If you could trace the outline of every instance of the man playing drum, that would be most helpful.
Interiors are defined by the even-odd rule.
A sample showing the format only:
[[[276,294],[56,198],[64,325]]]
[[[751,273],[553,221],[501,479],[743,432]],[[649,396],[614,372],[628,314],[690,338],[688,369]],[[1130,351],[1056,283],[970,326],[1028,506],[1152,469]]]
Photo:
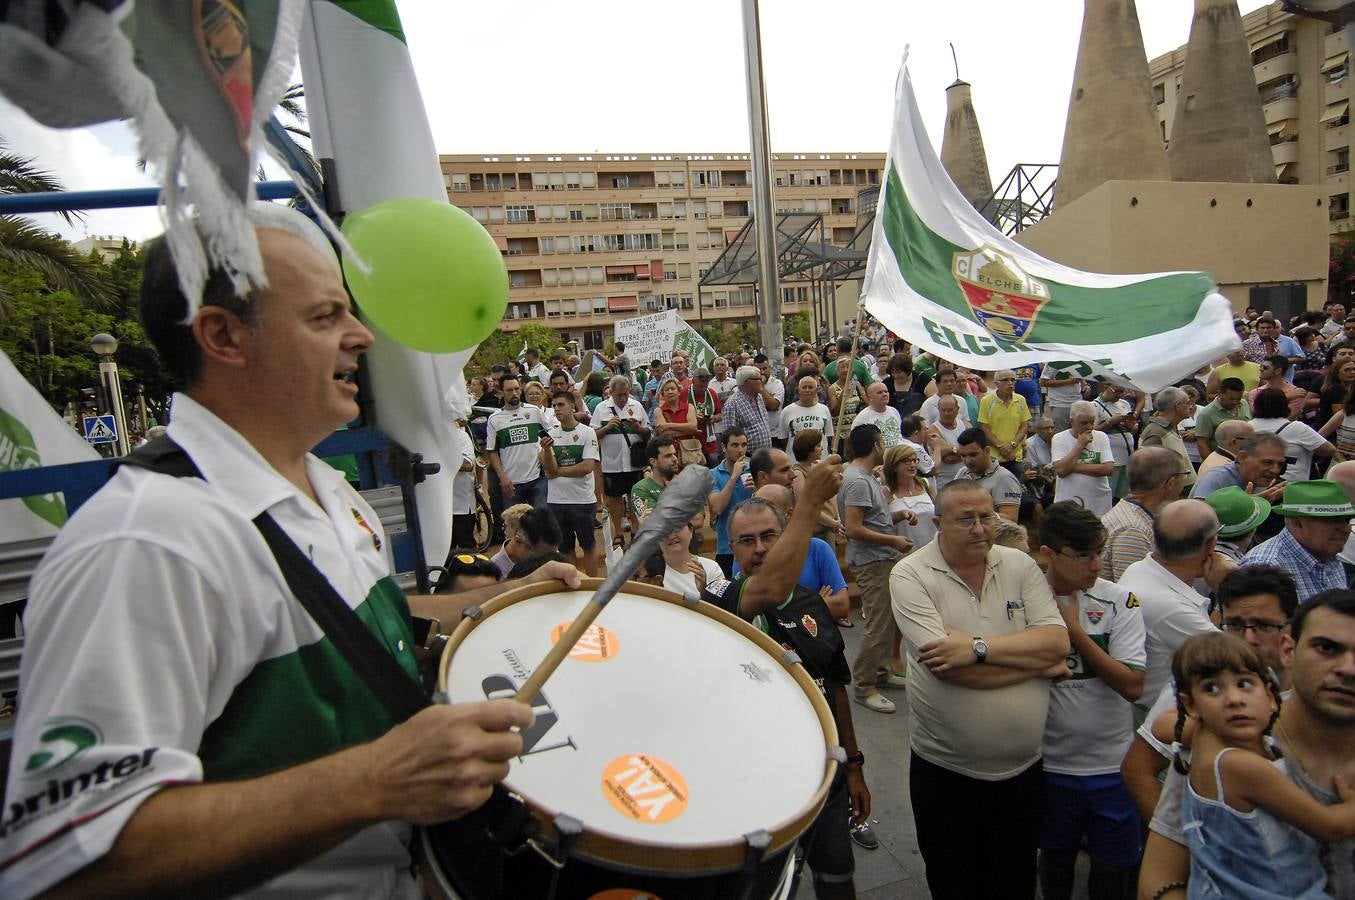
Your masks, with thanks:
[[[169,434],[199,467],[203,480],[125,467],[63,527],[33,581],[21,675],[23,690],[0,834],[0,896],[25,897],[54,888],[53,896],[234,894],[325,898],[418,897],[407,849],[410,825],[451,819],[481,805],[523,744],[512,728],[531,724],[532,710],[513,701],[431,706],[397,726],[294,597],[252,518],[268,511],[413,679],[416,674],[408,606],[385,568],[380,522],[366,502],[308,449],[359,412],[352,377],[374,338],[355,317],[324,238],[305,221],[256,231],[269,285],[237,297],[227,272],[211,271],[199,311],[192,315],[163,242],[147,249],[141,304],[143,322],[166,367],[186,388],[174,396]],[[415,607],[453,621],[459,607],[497,595],[497,585],[449,597],[413,598]],[[558,562],[539,570],[536,581],[574,572]]]
[[[821,813],[804,837],[805,858],[814,875],[815,896],[821,900],[855,899],[853,850],[848,830],[842,826],[849,819],[862,824],[870,814],[870,796],[863,775],[864,756],[856,742],[846,686],[851,677],[837,625],[819,593],[797,584],[822,504],[835,496],[841,484],[841,467],[838,457],[832,456],[808,470],[804,498],[786,523],[777,505],[756,496],[735,507],[729,525],[731,546],[740,572],[733,581],[720,579],[708,585],[701,598],[756,623],[775,640],[797,653],[828,702],[847,761],[834,783]]]

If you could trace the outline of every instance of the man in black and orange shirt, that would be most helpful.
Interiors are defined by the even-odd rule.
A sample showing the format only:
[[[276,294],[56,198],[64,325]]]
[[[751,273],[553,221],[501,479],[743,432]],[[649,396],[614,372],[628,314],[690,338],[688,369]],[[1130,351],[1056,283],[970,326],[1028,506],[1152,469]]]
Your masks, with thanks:
[[[851,677],[837,625],[819,593],[795,583],[804,563],[817,518],[817,510],[835,495],[841,483],[841,465],[835,455],[809,469],[804,498],[787,523],[776,505],[756,497],[736,506],[730,521],[730,543],[740,571],[733,581],[719,579],[707,586],[701,598],[749,620],[782,645],[795,652],[828,701],[847,761],[831,788],[827,802],[805,839],[806,859],[814,875],[815,896],[821,900],[855,898],[853,853],[845,819],[864,824],[870,813],[870,795],[863,777],[864,756],[857,747],[846,686]]]

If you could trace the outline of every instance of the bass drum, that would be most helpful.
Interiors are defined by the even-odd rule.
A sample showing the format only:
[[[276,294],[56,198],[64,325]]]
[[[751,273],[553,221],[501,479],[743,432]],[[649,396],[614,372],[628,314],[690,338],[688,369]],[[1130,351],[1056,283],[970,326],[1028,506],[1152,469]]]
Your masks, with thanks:
[[[559,898],[563,900],[765,900],[789,895],[796,842],[821,810],[841,756],[831,714],[816,685],[791,653],[736,616],[655,587],[631,582],[606,607],[533,701],[537,720],[523,735],[524,751],[488,804],[464,818],[423,831],[425,888],[464,900]],[[562,591],[558,583],[533,585],[507,592],[462,620],[444,651],[439,679],[440,699],[453,704],[512,696],[589,600],[600,579],[585,579],[580,591]]]

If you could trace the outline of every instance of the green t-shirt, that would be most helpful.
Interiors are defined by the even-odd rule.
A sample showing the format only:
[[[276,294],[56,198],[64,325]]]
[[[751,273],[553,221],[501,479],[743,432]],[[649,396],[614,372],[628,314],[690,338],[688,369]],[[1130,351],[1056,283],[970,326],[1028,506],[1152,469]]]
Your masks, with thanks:
[[[863,387],[869,386],[873,381],[868,368],[862,359],[856,358],[853,362],[853,371],[857,379]],[[825,379],[831,384],[836,382],[838,369],[836,359],[827,365],[824,372]]]
[[[630,502],[637,517],[643,520],[657,505],[664,487],[652,478],[647,476],[634,485],[630,493]]]

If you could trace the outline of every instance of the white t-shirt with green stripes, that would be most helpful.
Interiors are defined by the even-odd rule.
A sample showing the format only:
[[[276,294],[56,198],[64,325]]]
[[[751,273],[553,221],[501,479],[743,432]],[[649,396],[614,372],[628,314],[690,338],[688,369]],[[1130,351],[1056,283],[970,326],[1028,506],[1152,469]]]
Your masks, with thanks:
[[[598,439],[593,429],[586,425],[578,424],[568,431],[558,424],[549,430],[557,466],[562,469],[589,461],[600,461]],[[596,504],[597,498],[594,473],[577,477],[557,477],[549,479],[547,499],[549,503],[572,504]]]
[[[1116,774],[1134,735],[1131,704],[1101,679],[1075,649],[1070,649],[1067,661],[1072,677],[1052,685],[1043,746],[1044,769],[1048,772],[1072,775]],[[1081,629],[1115,660],[1141,671],[1146,667],[1146,632],[1138,599],[1130,590],[1099,577],[1093,587],[1076,595]]]
[[[267,464],[244,438],[187,396],[175,395],[169,433],[199,465],[207,481],[124,468],[64,526],[33,579],[21,673],[23,692],[0,832],[0,897],[26,897],[41,891],[104,855],[139,805],[161,787],[178,783],[237,780],[267,775],[381,736],[392,726],[387,714],[292,594],[252,519],[266,509],[413,678],[416,674],[406,599],[388,576],[379,518],[337,471],[308,456],[307,472],[321,505],[314,503]],[[409,873],[408,824],[389,822],[368,827],[322,855],[243,896],[351,898],[419,896]]]
[[[490,415],[487,424],[486,449],[497,451],[503,468],[513,483],[521,484],[533,481],[542,474],[539,458],[539,440],[547,425],[541,410],[533,405],[523,403],[515,410],[501,409]]]

